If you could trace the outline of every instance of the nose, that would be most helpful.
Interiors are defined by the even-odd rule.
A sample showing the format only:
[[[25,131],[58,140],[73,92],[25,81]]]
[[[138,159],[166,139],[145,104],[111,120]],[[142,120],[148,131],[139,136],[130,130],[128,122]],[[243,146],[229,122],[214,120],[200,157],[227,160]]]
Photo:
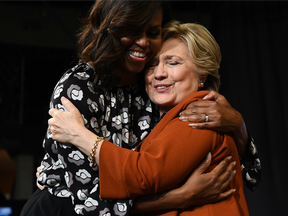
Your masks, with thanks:
[[[145,48],[149,46],[149,40],[146,34],[147,33],[143,33],[143,34],[136,38],[135,43],[139,46],[143,48]]]
[[[154,78],[158,80],[162,80],[166,78],[167,78],[167,76],[168,74],[164,65],[159,63],[155,68],[154,71]]]

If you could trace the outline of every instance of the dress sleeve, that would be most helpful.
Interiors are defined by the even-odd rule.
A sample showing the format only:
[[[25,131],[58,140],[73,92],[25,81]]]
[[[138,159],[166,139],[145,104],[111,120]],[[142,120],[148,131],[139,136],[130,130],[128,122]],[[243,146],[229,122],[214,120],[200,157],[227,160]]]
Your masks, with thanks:
[[[92,95],[94,95],[93,89],[89,87],[89,79],[91,75],[86,73],[84,69],[78,66],[68,70],[61,78],[56,85],[53,91],[50,102],[49,108],[55,108],[60,110],[65,111],[65,107],[62,105],[61,98],[63,96],[67,98],[78,108],[81,113],[85,123],[86,127],[95,133],[100,130],[98,124],[91,124],[93,119],[96,115],[96,111],[98,104],[90,99]],[[61,156],[63,163],[70,163],[67,161],[69,154],[73,151],[79,150],[75,148],[71,148],[67,145],[63,145],[53,140],[52,136],[49,132],[49,125],[47,131],[44,138],[43,145],[44,150],[45,149],[46,153],[41,163],[41,172],[45,171],[47,173],[53,172],[57,172],[61,169],[52,168],[52,166],[56,166],[57,162]],[[38,180],[39,184],[44,185],[48,185],[47,178],[39,178]]]
[[[130,151],[126,149],[122,149],[106,141],[101,146],[99,162],[99,170],[101,183],[100,186],[100,192],[101,198],[117,199],[128,198],[132,198],[143,195],[156,193],[165,191],[180,185],[187,177],[200,163],[204,159],[208,152],[215,148],[216,143],[223,142],[223,136],[215,132],[206,130],[200,130],[188,128],[186,123],[174,118],[155,138],[145,140],[141,147],[140,152]],[[213,157],[216,164],[222,160],[222,155],[217,162],[217,156]],[[224,150],[219,149],[220,156]]]
[[[256,146],[254,142],[254,140],[249,134],[248,141],[248,146],[246,156],[245,158],[240,158],[242,175],[244,183],[250,190],[254,191],[260,183],[261,179],[261,163]]]

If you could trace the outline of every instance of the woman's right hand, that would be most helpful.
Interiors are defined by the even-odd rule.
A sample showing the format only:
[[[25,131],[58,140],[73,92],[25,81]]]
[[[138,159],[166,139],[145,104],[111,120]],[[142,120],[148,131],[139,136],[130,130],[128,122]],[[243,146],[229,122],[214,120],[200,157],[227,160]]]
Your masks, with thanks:
[[[206,158],[192,173],[185,183],[180,188],[176,188],[166,192],[162,193],[138,197],[134,201],[132,209],[130,213],[135,214],[146,212],[162,210],[177,209],[184,209],[188,208],[192,206],[196,206],[218,202],[227,198],[232,195],[235,190],[233,189],[226,191],[230,185],[235,175],[235,169],[233,172],[236,162],[230,163],[231,157],[226,158],[209,173],[204,173],[211,164],[211,154],[209,153]]]
[[[37,169],[36,176],[37,177],[36,182],[37,187],[41,190],[45,189],[45,187],[39,184],[38,181],[40,170],[40,165]]]
[[[180,208],[184,209],[189,207],[218,202],[228,198],[228,197],[232,195],[235,189],[231,189],[226,191],[230,185],[236,173],[236,170],[233,170],[236,164],[235,161],[229,164],[231,157],[227,157],[219,164],[209,173],[205,173],[211,162],[211,154],[209,153],[206,158],[193,172],[188,179],[184,185],[177,189],[180,194],[179,194],[183,199],[180,203]]]

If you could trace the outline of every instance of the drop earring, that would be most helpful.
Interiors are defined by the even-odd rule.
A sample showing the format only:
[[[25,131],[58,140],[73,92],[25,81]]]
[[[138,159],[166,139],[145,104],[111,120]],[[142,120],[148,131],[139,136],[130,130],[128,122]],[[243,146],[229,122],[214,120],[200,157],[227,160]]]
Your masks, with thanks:
[[[199,87],[202,88],[204,87],[204,83],[202,81],[200,84],[199,82]]]

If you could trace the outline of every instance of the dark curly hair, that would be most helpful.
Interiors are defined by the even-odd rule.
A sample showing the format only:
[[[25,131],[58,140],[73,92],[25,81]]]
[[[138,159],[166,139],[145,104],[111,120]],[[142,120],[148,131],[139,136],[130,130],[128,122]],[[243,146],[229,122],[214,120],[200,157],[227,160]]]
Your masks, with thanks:
[[[155,15],[160,7],[162,7],[163,15],[162,26],[170,20],[170,10],[169,3],[163,1],[145,0],[140,1],[126,0],[96,0],[95,4],[91,7],[89,16],[83,20],[83,26],[78,35],[77,51],[80,58],[80,62],[92,62],[97,75],[94,82],[99,81],[99,85],[95,86],[96,89],[100,87],[107,87],[119,80],[117,76],[113,72],[113,68],[114,64],[123,54],[125,47],[120,41],[121,37],[129,35],[131,37],[136,36],[141,32],[143,28]]]

